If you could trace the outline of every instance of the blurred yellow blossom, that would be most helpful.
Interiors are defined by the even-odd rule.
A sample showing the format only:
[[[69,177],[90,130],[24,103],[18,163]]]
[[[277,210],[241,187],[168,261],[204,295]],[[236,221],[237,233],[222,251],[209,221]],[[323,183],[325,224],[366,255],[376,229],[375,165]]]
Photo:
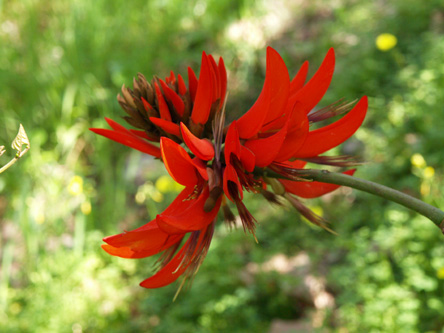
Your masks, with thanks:
[[[69,183],[68,188],[69,193],[75,196],[79,195],[83,193],[83,178],[77,175],[73,177],[72,178]]]
[[[91,213],[92,207],[90,202],[88,201],[84,201],[81,205],[81,210],[84,215],[89,215]]]
[[[422,155],[417,153],[415,153],[411,158],[411,164],[416,167],[418,168],[422,168],[426,167],[426,162]]]
[[[435,173],[435,169],[433,167],[429,166],[424,169],[424,177],[429,179],[433,177]]]
[[[171,177],[164,175],[156,179],[155,186],[158,191],[162,193],[173,192],[177,192],[182,190],[183,186],[174,181]]]
[[[439,280],[440,279],[444,279],[444,267],[442,267],[439,269],[438,270],[436,274]]]
[[[420,191],[421,195],[426,196],[430,194],[430,183],[428,182],[422,182],[420,187]]]
[[[157,187],[152,184],[152,182],[147,182],[139,187],[137,192],[135,196],[135,199],[138,204],[142,204],[149,198],[156,202],[162,202],[164,198],[163,194],[159,191]]]
[[[389,50],[396,46],[397,42],[397,37],[392,34],[388,33],[385,33],[378,35],[376,39],[376,45],[379,50],[384,52]]]

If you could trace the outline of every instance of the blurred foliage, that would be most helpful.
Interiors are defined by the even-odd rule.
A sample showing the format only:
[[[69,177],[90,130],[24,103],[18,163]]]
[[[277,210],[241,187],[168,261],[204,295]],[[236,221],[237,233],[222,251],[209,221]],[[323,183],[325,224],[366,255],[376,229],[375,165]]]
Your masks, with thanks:
[[[245,111],[258,95],[264,78],[266,44],[279,50],[293,75],[304,60],[310,59],[312,75],[330,46],[336,49],[337,65],[333,83],[320,106],[324,106],[342,97],[350,101],[365,94],[370,97],[370,109],[364,125],[339,151],[361,156],[370,163],[359,168],[357,176],[395,187],[443,209],[444,166],[444,118],[441,111],[444,104],[444,6],[441,0],[340,1],[313,1],[193,0],[186,3],[177,0],[121,1],[116,0],[74,1],[13,0],[0,2],[0,145],[8,145],[14,138],[20,122],[25,127],[33,149],[0,177],[0,331],[13,332],[123,332],[223,332],[268,331],[276,319],[309,323],[313,329],[340,332],[444,332],[444,242],[441,234],[429,221],[383,199],[344,189],[309,204],[334,223],[338,237],[305,225],[291,208],[272,208],[249,196],[247,204],[259,221],[258,234],[259,244],[239,229],[231,231],[219,225],[212,247],[191,288],[172,301],[177,285],[146,291],[137,284],[152,273],[152,259],[133,261],[111,257],[100,249],[101,237],[139,226],[166,208],[179,190],[166,176],[160,163],[89,132],[87,127],[104,127],[104,115],[118,120],[122,114],[114,98],[122,84],[130,85],[137,72],[167,76],[171,69],[185,74],[188,64],[196,70],[202,50],[224,57],[229,73],[229,110],[231,119]],[[383,53],[377,48],[376,37],[388,32],[397,38],[397,45]],[[0,161],[10,161],[14,150],[7,149]]]

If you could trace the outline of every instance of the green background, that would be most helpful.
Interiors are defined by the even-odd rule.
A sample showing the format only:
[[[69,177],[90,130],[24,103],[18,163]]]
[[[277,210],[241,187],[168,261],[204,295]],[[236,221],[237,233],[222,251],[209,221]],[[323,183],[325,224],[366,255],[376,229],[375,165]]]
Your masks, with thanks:
[[[259,222],[257,232],[258,244],[240,228],[230,232],[221,222],[207,257],[189,290],[184,290],[173,304],[177,284],[156,291],[139,288],[138,283],[152,274],[153,259],[127,260],[109,256],[100,249],[102,237],[140,226],[161,211],[173,200],[178,190],[165,174],[163,166],[138,152],[90,133],[88,127],[105,127],[104,115],[117,120],[124,114],[114,99],[122,84],[130,86],[136,73],[166,77],[170,70],[184,74],[188,65],[197,71],[202,50],[224,58],[229,74],[227,111],[231,120],[246,111],[259,94],[264,78],[266,45],[278,49],[293,76],[304,60],[309,60],[311,76],[330,47],[335,47],[337,63],[332,85],[320,105],[325,106],[343,97],[350,101],[368,94],[370,104],[368,116],[356,135],[334,152],[361,156],[368,163],[358,169],[356,176],[394,187],[444,209],[444,160],[444,5],[442,1],[395,0],[389,1],[312,1],[194,0],[190,1],[52,0],[0,0],[0,142],[8,150],[0,159],[2,166],[16,153],[9,146],[22,122],[31,142],[31,150],[0,177],[0,332],[276,332],[280,324],[296,332],[444,332],[444,238],[431,222],[397,205],[347,188],[306,204],[332,222],[337,236],[307,225],[293,209],[271,207],[260,198],[247,197],[247,205]],[[380,33],[392,33],[399,40],[395,48],[383,53],[374,43]]]

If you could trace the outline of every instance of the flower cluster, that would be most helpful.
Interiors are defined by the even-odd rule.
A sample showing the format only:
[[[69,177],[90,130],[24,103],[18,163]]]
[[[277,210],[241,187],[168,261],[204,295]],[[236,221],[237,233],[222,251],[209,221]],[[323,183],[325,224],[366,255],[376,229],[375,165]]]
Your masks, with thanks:
[[[141,73],[133,83],[133,89],[122,87],[122,96],[118,95],[118,101],[127,114],[125,120],[136,129],[128,129],[107,118],[110,129],[90,129],[96,133],[160,159],[173,179],[185,187],[168,208],[154,219],[138,229],[105,238],[104,250],[113,255],[125,258],[142,258],[162,252],[157,273],[140,283],[145,288],[157,288],[170,284],[182,275],[185,279],[195,273],[205,257],[212,239],[218,212],[222,211],[224,220],[233,225],[237,219],[230,206],[235,206],[243,228],[254,236],[256,221],[244,204],[243,191],[261,194],[270,202],[279,204],[286,199],[309,221],[326,228],[325,221],[306,207],[298,198],[314,198],[335,190],[338,185],[315,182],[308,182],[298,176],[307,162],[339,166],[351,166],[355,160],[346,156],[319,156],[347,140],[363,122],[367,109],[367,98],[363,97],[356,103],[338,102],[318,110],[312,111],[328,89],[334,70],[335,57],[333,49],[329,50],[321,66],[307,83],[308,61],[303,64],[291,81],[285,63],[274,49],[268,46],[265,80],[262,91],[253,106],[238,119],[225,125],[225,107],[227,75],[222,57],[217,63],[211,55],[203,53],[199,77],[188,67],[188,86],[182,76],[172,72],[165,80],[156,77],[149,83]],[[310,130],[310,124],[344,113],[339,120],[318,129]],[[347,170],[346,174],[352,175],[355,170]]]

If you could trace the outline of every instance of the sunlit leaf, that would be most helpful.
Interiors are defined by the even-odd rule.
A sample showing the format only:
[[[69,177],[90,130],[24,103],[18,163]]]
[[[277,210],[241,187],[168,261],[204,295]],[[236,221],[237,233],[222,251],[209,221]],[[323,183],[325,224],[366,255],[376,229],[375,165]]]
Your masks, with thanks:
[[[18,151],[19,154],[21,154],[23,145],[26,145],[29,150],[30,144],[30,143],[26,133],[22,124],[20,124],[19,131],[16,137],[12,143],[12,148]]]

